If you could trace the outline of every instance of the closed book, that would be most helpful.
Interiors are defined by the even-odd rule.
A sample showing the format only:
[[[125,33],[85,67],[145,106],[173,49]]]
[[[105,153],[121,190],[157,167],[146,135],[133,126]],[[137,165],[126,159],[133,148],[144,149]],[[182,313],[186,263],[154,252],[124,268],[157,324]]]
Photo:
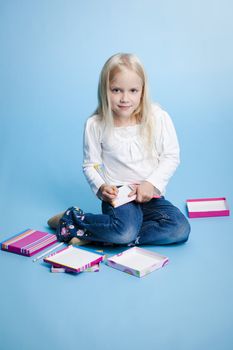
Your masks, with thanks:
[[[39,231],[31,229],[27,229],[15,235],[1,244],[1,249],[7,251],[18,254],[26,256],[31,256],[37,253],[51,245],[57,242],[57,238],[55,234]]]

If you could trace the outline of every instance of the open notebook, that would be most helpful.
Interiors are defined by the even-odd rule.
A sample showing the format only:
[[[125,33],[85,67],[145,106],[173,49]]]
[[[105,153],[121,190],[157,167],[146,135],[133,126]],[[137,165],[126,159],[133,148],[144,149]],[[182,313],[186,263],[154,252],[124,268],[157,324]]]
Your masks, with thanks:
[[[161,268],[167,264],[169,260],[166,256],[163,256],[155,252],[145,249],[137,247],[133,247],[123,252],[111,257],[106,260],[107,265],[119,270],[138,277],[142,277],[157,269]]]
[[[114,207],[117,207],[135,200],[136,199],[136,195],[129,197],[129,193],[132,192],[134,185],[124,185],[118,188],[119,191],[117,196],[112,203],[113,208]],[[104,180],[105,181],[103,166],[102,164],[95,164],[94,167],[95,169]],[[153,198],[160,198],[160,194],[156,193],[156,190]]]
[[[83,271],[103,261],[104,257],[103,255],[100,255],[83,249],[77,248],[73,246],[69,246],[57,252],[52,254],[44,259],[45,262],[50,264],[54,267],[62,267],[69,271],[78,273]]]

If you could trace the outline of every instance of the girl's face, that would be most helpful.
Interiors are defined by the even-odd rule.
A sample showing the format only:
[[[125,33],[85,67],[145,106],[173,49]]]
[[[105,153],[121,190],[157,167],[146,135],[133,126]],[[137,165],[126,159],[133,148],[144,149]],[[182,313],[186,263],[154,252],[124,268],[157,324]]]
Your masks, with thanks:
[[[115,74],[110,82],[109,87],[109,96],[111,107],[114,117],[123,121],[129,121],[134,112],[138,107],[140,103],[142,94],[142,81],[138,74],[131,70],[126,68],[123,70]]]

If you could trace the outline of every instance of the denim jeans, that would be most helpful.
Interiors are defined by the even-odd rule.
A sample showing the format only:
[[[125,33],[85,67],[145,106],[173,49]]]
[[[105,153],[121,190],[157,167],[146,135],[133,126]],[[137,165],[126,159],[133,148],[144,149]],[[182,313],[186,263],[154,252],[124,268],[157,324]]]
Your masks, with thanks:
[[[85,213],[83,218],[76,222],[79,229],[84,230],[84,235],[79,239],[98,242],[107,242],[116,244],[133,245],[142,245],[151,244],[160,245],[178,243],[187,241],[190,231],[190,226],[188,221],[178,208],[173,205],[163,197],[152,199],[148,202],[144,203],[131,202],[116,208],[112,207],[108,202],[102,202],[102,214],[97,214]]]

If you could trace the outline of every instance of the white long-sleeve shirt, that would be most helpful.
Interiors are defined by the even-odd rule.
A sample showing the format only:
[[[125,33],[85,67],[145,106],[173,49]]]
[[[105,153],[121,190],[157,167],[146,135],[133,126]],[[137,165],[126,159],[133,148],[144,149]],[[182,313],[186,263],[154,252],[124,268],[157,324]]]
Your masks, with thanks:
[[[107,183],[113,185],[137,184],[146,181],[150,182],[163,196],[167,183],[179,164],[179,146],[175,129],[169,114],[156,105],[152,105],[152,112],[155,119],[155,133],[154,138],[155,152],[150,155],[146,150],[140,131],[141,125],[139,124],[131,126],[121,127],[114,127],[112,133],[105,132],[105,128],[98,115],[91,116],[86,122],[84,136],[84,151],[83,170],[89,184],[94,193],[97,194],[98,190],[102,184]],[[98,173],[95,168],[95,164],[102,164],[103,176]]]

